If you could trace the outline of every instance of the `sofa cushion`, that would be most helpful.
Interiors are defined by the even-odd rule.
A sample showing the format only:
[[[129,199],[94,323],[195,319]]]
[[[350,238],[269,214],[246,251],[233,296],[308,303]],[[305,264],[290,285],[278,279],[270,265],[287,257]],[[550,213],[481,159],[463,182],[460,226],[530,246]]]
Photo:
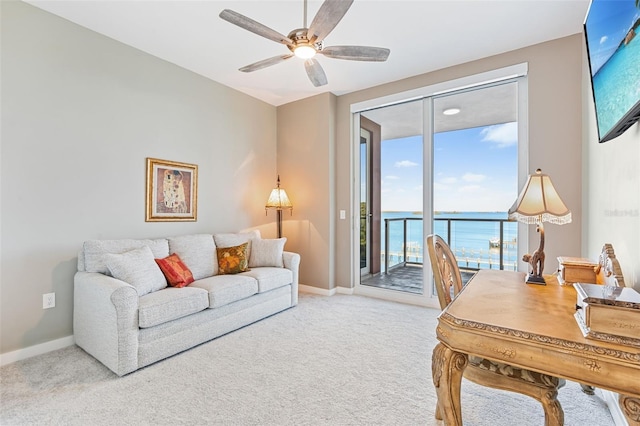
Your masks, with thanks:
[[[196,234],[192,235],[186,235],[169,238],[168,242],[170,253],[177,253],[185,264],[191,271],[195,280],[205,278],[217,274],[217,267],[215,245],[213,238],[211,234]]]
[[[253,277],[240,275],[218,275],[201,280],[196,281],[190,285],[190,287],[203,289],[207,291],[209,295],[209,308],[216,308],[222,306],[250,297],[258,292],[258,282]]]
[[[247,248],[249,243],[248,242],[232,247],[216,248],[219,270],[219,274],[235,274],[249,270],[248,263]]]
[[[293,275],[291,270],[283,268],[271,267],[262,267],[260,268],[255,268],[241,274],[243,276],[251,277],[256,279],[258,283],[258,292],[263,293],[271,290],[277,288],[291,284],[293,280]]]
[[[180,288],[187,286],[195,280],[192,273],[176,253],[174,253],[163,259],[155,259],[156,262],[165,276],[167,280],[168,285],[173,287]]]
[[[129,284],[135,288],[139,296],[165,288],[167,284],[165,277],[159,267],[156,263],[153,254],[148,246],[143,247],[119,254],[109,253],[105,254],[105,259],[108,270],[113,277]]]
[[[105,274],[109,274],[105,259],[105,255],[110,253],[114,254],[118,254],[122,253],[146,246],[150,248],[155,258],[163,258],[169,255],[169,247],[167,239],[154,239],[156,240],[144,239],[139,240],[133,239],[122,239],[118,240],[91,240],[85,241],[83,246],[84,252],[84,270],[88,272],[96,272]]]
[[[169,288],[147,294],[139,298],[139,328],[146,328],[151,327],[186,316],[203,310],[207,308],[209,304],[207,292],[202,289],[189,287],[181,288]]]
[[[222,233],[213,235],[216,247],[228,247],[237,246],[248,242],[247,253],[248,259],[251,254],[251,241],[254,239],[261,239],[260,230],[255,230],[250,232],[230,233]]]
[[[249,264],[249,268],[262,267],[284,267],[283,256],[284,247],[287,239],[285,237],[277,239],[255,239],[251,240],[252,248],[250,255]]]

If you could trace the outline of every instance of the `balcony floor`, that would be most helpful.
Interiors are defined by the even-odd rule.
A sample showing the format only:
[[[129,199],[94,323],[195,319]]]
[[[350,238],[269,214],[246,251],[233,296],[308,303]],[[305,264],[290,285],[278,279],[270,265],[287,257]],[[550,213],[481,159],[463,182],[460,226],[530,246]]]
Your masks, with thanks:
[[[389,274],[383,273],[371,276],[363,276],[361,283],[363,285],[400,291],[417,294],[423,294],[423,269],[422,265],[407,265],[398,267],[391,269]],[[476,272],[472,270],[461,270],[463,284],[467,283]]]

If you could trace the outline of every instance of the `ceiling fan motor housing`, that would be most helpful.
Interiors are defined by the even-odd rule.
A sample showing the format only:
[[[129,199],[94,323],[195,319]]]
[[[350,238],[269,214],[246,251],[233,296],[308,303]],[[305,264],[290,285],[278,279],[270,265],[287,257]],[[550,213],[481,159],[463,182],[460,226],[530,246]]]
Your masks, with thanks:
[[[288,34],[288,38],[295,43],[292,45],[286,45],[292,53],[299,47],[304,46],[308,46],[312,48],[317,52],[322,50],[323,46],[323,41],[315,42],[311,41],[315,39],[315,36],[310,40],[308,37],[308,28],[300,28],[292,31]]]

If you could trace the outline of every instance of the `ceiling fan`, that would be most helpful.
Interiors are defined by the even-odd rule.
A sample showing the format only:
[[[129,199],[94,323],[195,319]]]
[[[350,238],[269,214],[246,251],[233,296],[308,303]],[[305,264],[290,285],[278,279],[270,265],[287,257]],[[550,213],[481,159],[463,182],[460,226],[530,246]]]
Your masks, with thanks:
[[[324,39],[336,26],[352,5],[353,0],[325,0],[319,9],[309,27],[307,27],[307,0],[304,0],[304,7],[303,28],[295,29],[286,36],[260,23],[230,9],[223,10],[219,17],[231,23],[256,34],[287,46],[291,53],[268,58],[240,68],[241,72],[251,72],[277,64],[295,56],[305,59],[305,69],[310,80],[314,86],[319,87],[327,84],[327,80],[324,70],[314,56],[320,54],[330,58],[347,60],[381,62],[386,61],[391,51],[386,48],[363,46],[324,46]]]

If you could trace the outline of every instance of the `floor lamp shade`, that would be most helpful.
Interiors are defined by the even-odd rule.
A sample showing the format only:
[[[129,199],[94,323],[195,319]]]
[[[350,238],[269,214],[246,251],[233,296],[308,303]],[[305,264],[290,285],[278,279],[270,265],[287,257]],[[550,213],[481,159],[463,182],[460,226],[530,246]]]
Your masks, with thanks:
[[[293,206],[286,192],[283,188],[280,188],[280,179],[278,174],[277,183],[277,187],[272,190],[265,206],[265,210],[270,209],[275,209],[277,213],[277,237],[280,238],[282,237],[282,210],[287,209],[292,210]]]
[[[276,188],[272,190],[268,200],[265,206],[268,209],[287,209],[293,207],[287,195],[285,190],[280,188]]]
[[[524,255],[523,260],[529,263],[532,270],[527,279],[526,283],[545,284],[542,274],[544,267],[544,233],[543,222],[558,224],[571,223],[571,213],[558,194],[549,176],[537,169],[535,174],[530,175],[518,198],[509,210],[509,218],[527,224],[537,224],[540,235],[540,245],[533,253]]]

